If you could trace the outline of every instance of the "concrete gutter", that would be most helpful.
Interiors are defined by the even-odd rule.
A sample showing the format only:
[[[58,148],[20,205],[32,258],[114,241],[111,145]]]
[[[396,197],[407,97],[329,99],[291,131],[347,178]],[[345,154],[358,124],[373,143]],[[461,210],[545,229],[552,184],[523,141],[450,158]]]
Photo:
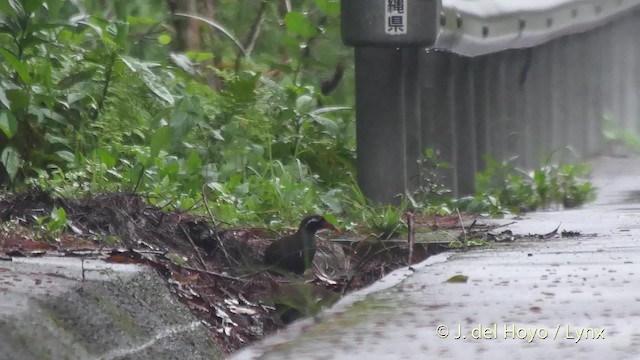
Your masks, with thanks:
[[[211,341],[210,332],[169,291],[164,281],[147,269],[136,265],[108,264],[101,261],[70,258],[43,257],[39,258],[15,258],[11,261],[0,261],[0,358],[8,360],[45,359],[220,359],[224,356]]]
[[[561,223],[560,230],[577,230],[586,235],[576,238],[524,241],[435,256],[411,270],[403,269],[396,271],[372,287],[348,296],[332,309],[323,313],[317,322],[309,319],[298,322],[278,334],[236,354],[232,359],[375,359],[423,359],[427,357],[442,359],[489,359],[506,358],[529,359],[555,358],[574,359],[597,358],[635,359],[640,341],[640,275],[636,265],[640,262],[640,182],[640,158],[625,159],[604,159],[596,163],[595,183],[600,189],[598,202],[578,210],[532,213],[511,228],[514,232],[540,234],[552,231]],[[446,281],[456,275],[468,276],[467,282],[455,283]]]

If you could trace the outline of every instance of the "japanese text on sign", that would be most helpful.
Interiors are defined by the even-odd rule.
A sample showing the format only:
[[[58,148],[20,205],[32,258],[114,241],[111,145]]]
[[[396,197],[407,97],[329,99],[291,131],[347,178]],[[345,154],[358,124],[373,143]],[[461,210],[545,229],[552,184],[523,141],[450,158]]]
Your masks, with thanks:
[[[385,9],[385,19],[386,17],[385,30],[386,34],[393,35],[400,35],[407,34],[407,0],[386,0]]]

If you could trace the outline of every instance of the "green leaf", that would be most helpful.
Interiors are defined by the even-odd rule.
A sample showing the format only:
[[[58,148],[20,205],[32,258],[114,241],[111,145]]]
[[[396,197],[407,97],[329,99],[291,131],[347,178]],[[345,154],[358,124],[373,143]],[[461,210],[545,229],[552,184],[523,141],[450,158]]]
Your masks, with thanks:
[[[340,1],[338,0],[316,0],[315,2],[317,7],[319,8],[328,15],[332,17],[336,17],[340,15]]]
[[[104,149],[100,148],[96,150],[96,154],[102,164],[104,164],[107,168],[111,168],[115,167],[116,163],[116,158],[108,151]]]
[[[328,131],[332,134],[336,134],[340,131],[336,123],[332,120],[328,118],[321,116],[315,115],[311,115],[312,119],[316,122],[324,127]]]
[[[325,107],[321,108],[311,111],[311,115],[316,115],[333,112],[340,111],[348,110],[352,110],[352,107],[342,106],[335,106],[331,107]]]
[[[67,218],[65,209],[61,207],[60,208],[54,207],[51,212],[50,216],[53,221],[61,223],[66,222]]]
[[[125,53],[127,51],[126,50],[129,46],[129,24],[125,22],[121,21],[118,21],[115,23],[117,31],[115,40],[121,49],[125,49]]]
[[[59,151],[57,151],[56,154],[57,155],[62,159],[68,162],[68,163],[72,163],[75,162],[75,155],[69,151],[63,150]]]
[[[157,96],[171,105],[173,105],[175,101],[173,95],[159,82],[157,76],[149,69],[158,65],[157,64],[140,61],[141,60],[128,56],[120,56],[119,59],[132,71],[140,74],[143,81],[146,86],[150,90]]]
[[[331,214],[323,214],[323,216],[328,222],[337,227],[339,223],[337,219]]]
[[[9,5],[9,1],[1,0],[0,1],[0,13],[9,15],[10,17],[10,13],[13,13],[13,10],[10,4]],[[0,24],[2,23],[0,20]]]
[[[19,170],[20,156],[17,150],[10,146],[6,146],[0,155],[0,161],[3,165],[10,179],[12,183],[13,182]]]
[[[195,151],[191,151],[187,159],[186,165],[189,170],[193,172],[193,171],[197,170],[198,172],[202,167],[202,160],[198,153]]]
[[[151,17],[127,16],[127,22],[129,22],[131,26],[132,25],[154,25],[158,23],[158,22],[155,18]]]
[[[83,81],[90,80],[97,70],[95,67],[91,69],[85,70],[72,74],[66,77],[59,81],[58,86],[60,88],[67,88],[72,86],[78,83]]]
[[[0,128],[9,139],[14,137],[18,130],[18,124],[14,115],[10,112],[6,111],[2,111],[0,114]]]
[[[172,39],[172,38],[169,33],[165,33],[158,35],[158,43],[160,43],[162,45],[167,45],[171,43]]]
[[[208,187],[213,190],[215,190],[221,193],[222,194],[227,194],[227,192],[223,185],[221,183],[217,182],[214,181],[207,184],[207,188]]]
[[[302,95],[296,99],[296,110],[301,114],[307,114],[311,113],[311,112],[315,106],[315,102],[314,100],[311,96],[307,95]]]
[[[44,136],[46,141],[52,144],[58,143],[60,144],[67,145],[67,147],[70,143],[70,140],[66,137],[58,136],[54,135],[49,132],[47,132]]]
[[[469,277],[465,275],[456,275],[446,280],[446,282],[451,283],[467,283]]]
[[[59,14],[61,9],[64,5],[64,0],[46,0],[46,7],[48,11],[48,14],[49,18],[55,19],[59,18]]]
[[[233,191],[236,196],[246,196],[249,192],[250,188],[249,187],[249,183],[241,183],[235,187]]]
[[[256,97],[256,90],[257,82],[260,78],[260,74],[256,74],[253,76],[239,76],[227,84],[227,88],[222,94],[231,98],[231,100],[239,105],[249,104],[254,102]]]
[[[173,132],[171,128],[167,126],[157,128],[152,136],[151,141],[150,147],[151,157],[157,157],[160,151],[161,150],[169,148],[172,144]]]
[[[0,54],[2,55],[18,74],[23,82],[26,84],[32,84],[32,79],[26,66],[22,63],[10,52],[4,49],[0,48]]]
[[[288,13],[285,17],[285,24],[288,30],[295,34],[302,36],[305,39],[309,39],[314,37],[317,33],[317,29],[308,19],[305,15],[299,12],[293,11]]]
[[[223,141],[225,140],[223,136],[222,135],[221,131],[217,129],[211,129],[211,132],[210,132],[214,139],[221,141]]]
[[[25,11],[29,13],[32,13],[39,9],[42,6],[43,2],[42,0],[21,0],[22,5]]]
[[[172,53],[171,55],[170,53],[170,59],[173,63],[184,71],[191,75],[195,75],[196,71],[189,57],[183,54]]]
[[[61,206],[60,208],[54,207],[50,214],[50,219],[45,228],[49,231],[56,233],[63,231],[68,224],[66,211]]]
[[[182,109],[176,109],[172,114],[169,120],[169,125],[172,129],[176,138],[180,139],[183,135],[191,126],[192,122],[189,115],[189,112]]]
[[[96,25],[89,21],[79,20],[81,21],[77,21],[77,24],[86,26],[92,30],[99,36],[102,38],[103,32],[102,28],[100,26]]]
[[[66,118],[60,114],[47,108],[41,107],[32,107],[29,109],[29,113],[32,114],[36,115],[40,114],[44,117],[52,120],[60,124],[65,126],[69,124]]]
[[[0,87],[0,104],[4,105],[7,109],[9,109],[11,108],[11,104],[8,98],[4,89]]]
[[[10,104],[10,108],[11,112],[15,114],[23,111],[28,108],[30,102],[30,98],[29,93],[20,89],[7,89],[5,93]]]
[[[202,62],[213,59],[214,58],[214,54],[210,52],[209,52],[188,51],[185,54],[188,58],[193,60],[194,61],[198,62]]]
[[[159,83],[154,74],[144,72],[142,77],[143,81],[149,90],[150,90],[158,97],[166,102],[170,105],[174,105],[175,101],[173,96],[168,89]]]
[[[50,21],[52,22],[47,22],[31,23],[29,26],[28,31],[33,34],[47,30],[55,30],[63,28],[67,29],[72,32],[80,30],[76,23],[72,23],[67,21]],[[24,47],[28,46],[32,47],[39,44],[52,44],[49,40],[40,37],[36,35],[32,35],[20,40],[20,44]]]
[[[15,0],[8,0],[8,2],[10,6],[18,17],[23,17],[25,12],[25,11],[21,3],[21,1]]]
[[[120,56],[119,59],[133,72],[137,73],[139,72],[148,70],[148,66],[147,66],[141,61],[140,60],[133,57],[127,56]]]

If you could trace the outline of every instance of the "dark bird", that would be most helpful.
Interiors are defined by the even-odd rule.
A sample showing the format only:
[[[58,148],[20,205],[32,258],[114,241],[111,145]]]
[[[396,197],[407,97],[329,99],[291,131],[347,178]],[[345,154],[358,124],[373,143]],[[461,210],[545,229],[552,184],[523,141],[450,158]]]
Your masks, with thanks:
[[[316,251],[315,236],[316,232],[321,229],[329,229],[339,233],[339,230],[332,225],[323,217],[319,215],[312,215],[306,217],[302,220],[298,229],[295,233],[276,240],[265,249],[264,263],[269,269],[278,272],[290,272],[298,274],[303,274],[305,270],[311,266]]]

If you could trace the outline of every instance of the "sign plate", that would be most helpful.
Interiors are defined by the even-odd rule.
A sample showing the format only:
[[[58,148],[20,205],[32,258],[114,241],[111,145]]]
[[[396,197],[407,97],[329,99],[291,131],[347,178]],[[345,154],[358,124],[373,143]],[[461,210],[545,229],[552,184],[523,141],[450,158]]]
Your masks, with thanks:
[[[385,0],[385,16],[386,20],[385,25],[385,33],[389,35],[403,35],[407,34],[407,4],[408,0]]]

